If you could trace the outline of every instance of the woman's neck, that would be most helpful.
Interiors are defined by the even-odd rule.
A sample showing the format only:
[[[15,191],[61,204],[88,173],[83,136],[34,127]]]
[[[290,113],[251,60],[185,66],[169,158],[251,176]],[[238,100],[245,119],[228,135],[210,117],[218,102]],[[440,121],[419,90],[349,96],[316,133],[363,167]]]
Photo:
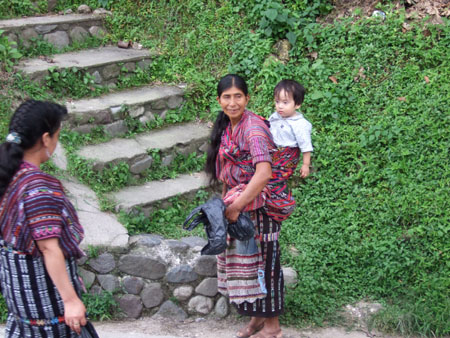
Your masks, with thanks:
[[[23,157],[23,161],[25,161],[32,164],[37,167],[40,168],[40,165],[43,163],[42,158],[42,153],[41,149],[35,149],[31,148],[31,149],[25,151]]]

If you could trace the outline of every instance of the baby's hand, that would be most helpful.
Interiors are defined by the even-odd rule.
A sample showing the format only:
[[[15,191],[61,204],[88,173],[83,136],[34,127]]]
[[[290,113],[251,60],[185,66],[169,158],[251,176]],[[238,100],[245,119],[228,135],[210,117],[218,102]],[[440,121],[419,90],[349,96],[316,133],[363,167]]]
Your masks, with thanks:
[[[300,170],[301,176],[303,178],[305,178],[309,176],[310,170],[309,165],[305,164],[303,164]]]

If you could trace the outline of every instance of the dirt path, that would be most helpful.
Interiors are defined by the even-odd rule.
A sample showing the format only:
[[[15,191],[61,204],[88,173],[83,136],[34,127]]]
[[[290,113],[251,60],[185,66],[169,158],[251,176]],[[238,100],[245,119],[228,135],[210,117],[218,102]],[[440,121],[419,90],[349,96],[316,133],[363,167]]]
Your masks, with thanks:
[[[211,319],[203,320],[192,320],[182,323],[164,319],[158,319],[146,318],[132,321],[109,322],[95,323],[101,337],[110,338],[122,337],[131,338],[137,338],[164,337],[197,338],[228,338],[235,337],[235,332],[242,326],[244,322],[236,319],[216,320]],[[283,338],[365,338],[369,337],[374,338],[400,338],[396,336],[383,335],[375,332],[367,333],[360,331],[348,331],[344,328],[339,328],[335,327],[320,329],[296,329],[283,327]]]

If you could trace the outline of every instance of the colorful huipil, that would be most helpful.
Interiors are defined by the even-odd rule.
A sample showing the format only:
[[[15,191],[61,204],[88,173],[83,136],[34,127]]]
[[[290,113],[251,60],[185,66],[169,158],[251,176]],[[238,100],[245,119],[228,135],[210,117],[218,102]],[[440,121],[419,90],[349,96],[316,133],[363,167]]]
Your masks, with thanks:
[[[44,173],[30,163],[23,162],[13,178],[0,202],[0,226],[1,230],[0,239],[0,277],[2,290],[8,309],[8,317],[6,325],[6,337],[22,338],[35,337],[79,337],[64,322],[64,307],[61,297],[46,270],[43,259],[35,241],[51,238],[59,238],[60,245],[66,259],[66,269],[77,294],[81,294],[81,285],[77,272],[76,259],[84,255],[78,245],[84,236],[83,229],[79,223],[75,210],[65,195],[60,181],[49,175]]]
[[[287,188],[285,180],[292,174],[293,170],[290,166],[287,170],[281,165],[287,161],[283,154],[278,154],[266,121],[261,117],[245,109],[241,119],[232,133],[231,124],[227,127],[222,136],[221,143],[216,162],[216,171],[219,180],[227,185],[229,192],[239,194],[250,181],[255,172],[257,162],[268,162],[272,164],[272,180],[256,199],[244,209],[249,212],[255,226],[255,237],[256,249],[250,252],[243,250],[239,241],[228,237],[228,249],[218,256],[218,286],[221,293],[229,297],[230,301],[237,305],[238,312],[244,315],[271,317],[280,315],[283,310],[283,290],[284,286],[279,253],[278,238],[281,228],[281,221],[289,216],[295,203]],[[232,201],[233,197],[228,195],[227,200]],[[273,165],[275,158],[277,165]]]

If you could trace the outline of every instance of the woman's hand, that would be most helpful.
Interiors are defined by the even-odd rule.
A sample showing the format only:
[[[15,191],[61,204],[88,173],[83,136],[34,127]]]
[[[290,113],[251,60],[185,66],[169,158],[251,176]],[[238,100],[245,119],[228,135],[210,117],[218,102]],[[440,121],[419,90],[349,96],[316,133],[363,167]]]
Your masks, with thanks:
[[[66,301],[64,303],[64,311],[65,323],[74,331],[79,335],[81,334],[81,326],[85,326],[87,322],[86,317],[86,310],[84,305],[80,299],[77,297],[72,300]]]
[[[236,205],[236,203],[232,203],[226,208],[225,212],[225,216],[230,224],[236,222],[239,216],[241,210]]]

